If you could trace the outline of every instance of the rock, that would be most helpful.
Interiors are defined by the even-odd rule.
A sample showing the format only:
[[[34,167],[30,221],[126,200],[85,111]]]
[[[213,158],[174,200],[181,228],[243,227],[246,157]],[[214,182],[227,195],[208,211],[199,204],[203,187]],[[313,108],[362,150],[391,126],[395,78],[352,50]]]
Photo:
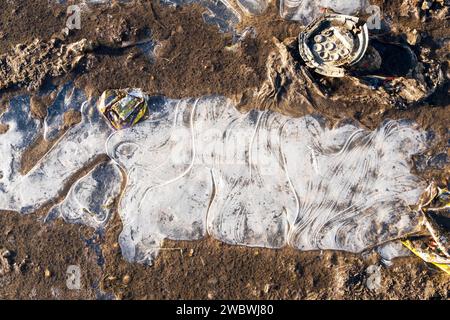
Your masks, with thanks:
[[[367,277],[365,283],[367,288],[372,291],[378,291],[381,287],[381,266],[374,265],[370,265],[366,270],[366,275]]]
[[[63,117],[64,127],[67,128],[71,127],[81,122],[82,118],[81,114],[79,111],[72,109],[71,109],[64,113]]]
[[[415,79],[410,79],[399,77],[392,82],[393,86],[398,88],[398,96],[405,100],[407,103],[411,103],[422,100],[424,98],[428,95],[428,91],[423,83]]]
[[[125,275],[122,280],[122,282],[124,285],[128,285],[131,281],[131,276],[127,275]]]
[[[435,14],[436,19],[441,20],[447,20],[449,18],[450,12],[449,14],[450,8],[447,6],[437,12],[437,14]]]
[[[45,279],[46,278],[50,278],[52,275],[51,271],[47,268],[46,268],[44,272]]]
[[[43,101],[38,97],[35,95],[33,95],[30,100],[30,110],[32,115],[35,119],[39,119],[42,120],[47,116],[47,107]]]
[[[417,43],[421,41],[421,36],[417,29],[414,29],[406,33],[407,38],[407,42],[411,45],[413,46],[417,44]]]
[[[1,124],[0,122],[0,134],[2,134],[6,133],[9,129],[9,125],[5,124]]]
[[[424,1],[421,6],[421,8],[423,11],[430,10],[432,5],[432,2],[430,1]]]
[[[15,272],[19,274],[23,274],[28,270],[30,261],[29,258],[26,257],[19,263],[14,264],[14,268]]]
[[[3,249],[4,250],[0,250],[0,277],[4,276],[12,270],[12,263],[10,259],[11,255],[11,253],[9,250]]]
[[[375,72],[381,68],[382,63],[382,59],[380,54],[374,47],[370,46],[369,46],[364,56],[361,60],[356,66],[357,69],[362,69],[366,72]]]

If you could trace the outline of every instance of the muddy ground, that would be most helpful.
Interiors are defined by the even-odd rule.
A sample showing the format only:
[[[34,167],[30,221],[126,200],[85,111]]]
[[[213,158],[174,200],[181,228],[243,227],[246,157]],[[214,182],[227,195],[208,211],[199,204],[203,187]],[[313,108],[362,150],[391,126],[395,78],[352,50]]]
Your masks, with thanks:
[[[9,299],[315,299],[449,299],[450,280],[448,276],[414,257],[397,259],[391,267],[381,266],[381,287],[371,291],[366,284],[368,266],[381,263],[373,252],[356,255],[340,252],[302,252],[289,248],[277,250],[231,246],[209,238],[199,241],[167,241],[153,266],[128,263],[123,260],[117,240],[122,227],[117,211],[104,232],[96,232],[84,226],[68,224],[60,220],[50,223],[43,223],[47,207],[25,217],[13,212],[1,212],[0,217],[0,249],[8,249],[12,254],[5,260],[9,267],[8,273],[0,274],[0,298]],[[272,36],[282,40],[297,35],[302,28],[298,23],[281,20],[273,4],[264,16],[245,19],[240,26],[253,25],[258,32],[255,38],[246,38],[237,51],[227,50],[232,43],[232,35],[218,32],[216,27],[204,23],[202,17],[203,8],[196,5],[174,8],[161,5],[154,1],[136,1],[126,5],[115,3],[111,6],[93,6],[89,12],[83,12],[81,30],[73,30],[67,35],[61,32],[67,20],[66,5],[49,4],[48,0],[0,1],[0,55],[10,53],[13,46],[39,39],[45,42],[58,37],[62,43],[69,44],[85,38],[94,44],[95,49],[89,53],[71,70],[56,77],[46,77],[44,82],[57,84],[71,80],[94,96],[109,88],[140,87],[149,93],[179,98],[218,93],[236,99],[249,90],[260,87],[266,77],[266,60],[273,48]],[[429,46],[447,77],[446,83],[425,103],[403,110],[378,104],[371,94],[344,81],[333,84],[337,101],[320,103],[316,112],[327,115],[330,124],[349,117],[369,128],[375,128],[385,119],[413,119],[425,129],[434,131],[434,142],[428,153],[417,157],[416,172],[427,180],[435,179],[446,184],[450,169],[448,163],[423,166],[436,154],[449,154],[450,104],[448,74],[450,28],[448,19],[435,17],[432,13],[418,19],[399,17],[400,1],[376,1],[381,8],[384,18],[392,24],[393,34],[400,38],[415,28],[424,35],[420,45]],[[23,171],[28,171],[51,145],[38,140],[35,145],[22,159]],[[150,37],[161,44],[157,51],[157,58],[149,59],[138,47],[123,45]],[[69,265],[81,266],[81,290],[69,290],[66,285],[66,270]],[[18,85],[0,91],[0,103],[3,110],[11,96],[33,89]],[[67,126],[77,122],[77,115],[67,115]],[[45,109],[53,97],[45,97],[39,107]],[[34,115],[39,118],[43,115],[38,106]],[[280,112],[291,114],[293,110],[281,108]]]

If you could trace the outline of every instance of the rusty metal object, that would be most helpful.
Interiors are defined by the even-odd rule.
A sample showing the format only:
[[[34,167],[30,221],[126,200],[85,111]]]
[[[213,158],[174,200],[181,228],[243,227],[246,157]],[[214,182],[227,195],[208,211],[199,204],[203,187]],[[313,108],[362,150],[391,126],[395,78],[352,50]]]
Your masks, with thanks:
[[[324,15],[310,24],[306,28],[299,36],[299,50],[301,57],[309,68],[322,75],[330,77],[343,77],[345,74],[345,68],[356,64],[364,55],[367,49],[369,40],[368,29],[366,24],[356,17],[332,13]]]

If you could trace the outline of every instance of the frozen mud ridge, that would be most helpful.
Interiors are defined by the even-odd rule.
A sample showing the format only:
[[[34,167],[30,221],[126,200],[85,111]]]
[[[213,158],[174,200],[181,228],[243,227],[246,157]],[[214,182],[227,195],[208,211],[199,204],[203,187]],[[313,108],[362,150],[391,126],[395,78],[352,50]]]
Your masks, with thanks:
[[[124,225],[119,241],[124,257],[130,261],[151,263],[160,249],[163,239],[186,240],[200,239],[208,234],[219,240],[233,244],[277,248],[288,245],[302,250],[331,249],[358,252],[415,231],[418,217],[408,206],[415,204],[424,186],[410,171],[412,167],[411,156],[425,149],[424,133],[411,122],[387,121],[375,131],[368,131],[348,122],[329,129],[321,118],[313,116],[293,118],[269,111],[252,111],[246,114],[239,113],[229,100],[222,97],[176,100],[159,97],[150,97],[150,117],[132,128],[113,132],[95,109],[96,101],[87,101],[82,93],[66,85],[50,109],[44,126],[29,117],[29,98],[21,96],[14,100],[0,121],[8,125],[8,131],[0,136],[0,209],[32,212],[58,196],[71,177],[97,156],[106,153],[112,161],[101,163],[72,185],[64,199],[50,210],[49,217],[61,217],[70,222],[83,223],[96,228],[105,228],[112,213],[112,201],[119,196],[123,170],[127,174],[126,186],[121,195],[118,210]],[[52,149],[25,175],[20,174],[20,159],[23,152],[40,133],[49,134],[60,127],[62,113],[71,108],[82,111],[82,121],[62,135]]]

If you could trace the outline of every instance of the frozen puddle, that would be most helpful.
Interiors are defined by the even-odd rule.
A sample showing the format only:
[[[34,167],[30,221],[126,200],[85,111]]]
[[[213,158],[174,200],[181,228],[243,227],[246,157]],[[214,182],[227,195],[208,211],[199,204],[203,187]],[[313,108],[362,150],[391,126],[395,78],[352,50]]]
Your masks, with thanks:
[[[295,119],[271,112],[254,111],[244,115],[239,113],[228,100],[218,97],[181,101],[165,100],[155,103],[154,118],[133,128],[114,133],[107,142],[108,155],[128,172],[128,183],[120,205],[120,212],[124,225],[120,240],[124,256],[129,260],[150,261],[158,251],[162,239],[189,240],[203,238],[207,233],[226,243],[275,248],[290,245],[302,250],[333,249],[358,252],[415,230],[417,216],[406,205],[415,203],[423,187],[415,176],[410,174],[410,156],[424,149],[423,134],[408,123],[389,121],[373,133],[350,124],[345,124],[335,129],[327,129],[321,120],[311,116]]]
[[[327,128],[321,118],[311,116],[292,118],[268,111],[256,111],[240,114],[227,99],[220,97],[203,97],[199,99],[172,100],[159,97],[150,97],[150,118],[129,129],[112,132],[95,108],[95,101],[81,101],[82,94],[66,93],[53,108],[53,122],[58,124],[58,110],[66,110],[69,105],[82,111],[83,120],[60,137],[57,143],[25,176],[20,174],[20,156],[37,134],[44,131],[38,122],[28,117],[29,101],[26,97],[16,98],[0,121],[9,125],[9,130],[0,136],[0,169],[3,174],[0,187],[0,208],[28,213],[56,198],[74,175],[101,154],[107,153],[113,161],[100,163],[71,186],[66,196],[50,210],[50,217],[61,217],[69,222],[82,223],[97,228],[105,227],[112,211],[112,205],[119,195],[122,178],[118,165],[127,173],[127,184],[120,200],[119,211],[124,226],[119,242],[126,260],[150,263],[156,256],[164,239],[191,240],[203,238],[208,234],[226,243],[274,248],[290,245],[301,250],[330,249],[358,252],[415,231],[418,216],[407,207],[416,203],[424,184],[410,172],[412,155],[425,150],[424,133],[408,122],[388,121],[372,133],[348,122],[334,128]]]

